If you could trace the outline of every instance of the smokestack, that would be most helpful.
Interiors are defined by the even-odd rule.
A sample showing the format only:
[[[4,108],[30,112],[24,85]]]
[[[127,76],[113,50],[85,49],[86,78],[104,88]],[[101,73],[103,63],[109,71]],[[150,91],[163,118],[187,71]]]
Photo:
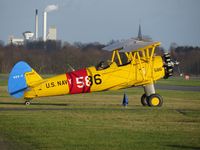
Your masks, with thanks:
[[[47,26],[47,12],[45,10],[43,16],[44,17],[43,20],[44,18],[43,22],[44,20],[43,25],[43,40],[45,43],[46,39],[46,32],[47,28],[46,30]]]
[[[35,40],[38,40],[38,9],[36,9],[35,14]]]
[[[58,9],[58,5],[56,5],[52,4],[54,5],[49,5],[45,8],[44,12],[43,16],[44,14],[44,18],[42,19],[44,19],[43,28],[43,41],[45,42],[47,38],[46,32],[47,30],[47,13],[54,11]]]

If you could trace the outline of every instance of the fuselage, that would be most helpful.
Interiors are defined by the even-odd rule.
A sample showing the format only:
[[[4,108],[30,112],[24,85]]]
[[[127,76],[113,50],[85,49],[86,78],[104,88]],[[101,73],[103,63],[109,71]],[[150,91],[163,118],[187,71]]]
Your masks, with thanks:
[[[49,96],[60,95],[73,94],[93,92],[109,90],[114,90],[131,87],[136,86],[144,85],[152,83],[157,80],[164,77],[165,73],[165,70],[163,66],[163,61],[161,56],[154,56],[151,62],[141,59],[139,62],[135,61],[131,61],[128,63],[121,65],[117,65],[114,61],[105,68],[99,69],[94,66],[66,73],[42,80],[39,84],[29,87],[25,92],[24,98],[29,98]]]

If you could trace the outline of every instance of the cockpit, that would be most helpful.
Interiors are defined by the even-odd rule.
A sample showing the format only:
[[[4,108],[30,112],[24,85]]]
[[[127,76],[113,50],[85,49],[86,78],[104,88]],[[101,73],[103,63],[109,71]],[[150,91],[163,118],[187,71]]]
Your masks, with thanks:
[[[149,42],[139,41],[131,38],[131,39],[126,40],[124,41],[120,41],[110,45],[103,48],[105,50],[112,51],[112,55],[111,60],[107,61],[101,61],[96,67],[97,70],[100,70],[108,68],[114,63],[115,65],[119,67],[127,65],[131,63],[134,64],[140,64],[140,68],[142,63],[141,61],[151,62],[153,58],[154,54],[155,48],[156,47],[160,45],[160,42]]]

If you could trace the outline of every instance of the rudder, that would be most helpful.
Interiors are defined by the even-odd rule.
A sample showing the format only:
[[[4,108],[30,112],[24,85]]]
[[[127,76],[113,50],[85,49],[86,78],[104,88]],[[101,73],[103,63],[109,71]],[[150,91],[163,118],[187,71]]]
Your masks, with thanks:
[[[21,61],[14,65],[14,66],[11,71],[9,75],[8,84],[8,91],[10,95],[16,98],[20,98],[24,96],[24,92],[26,91],[29,86],[37,81],[42,80],[42,79],[27,63],[23,61]],[[35,78],[30,78],[32,76]]]

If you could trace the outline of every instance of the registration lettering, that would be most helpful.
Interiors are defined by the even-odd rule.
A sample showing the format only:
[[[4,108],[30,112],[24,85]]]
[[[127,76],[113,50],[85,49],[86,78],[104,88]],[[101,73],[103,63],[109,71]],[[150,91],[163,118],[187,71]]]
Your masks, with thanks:
[[[158,72],[162,71],[162,67],[158,68],[154,68],[155,73],[156,72]]]

